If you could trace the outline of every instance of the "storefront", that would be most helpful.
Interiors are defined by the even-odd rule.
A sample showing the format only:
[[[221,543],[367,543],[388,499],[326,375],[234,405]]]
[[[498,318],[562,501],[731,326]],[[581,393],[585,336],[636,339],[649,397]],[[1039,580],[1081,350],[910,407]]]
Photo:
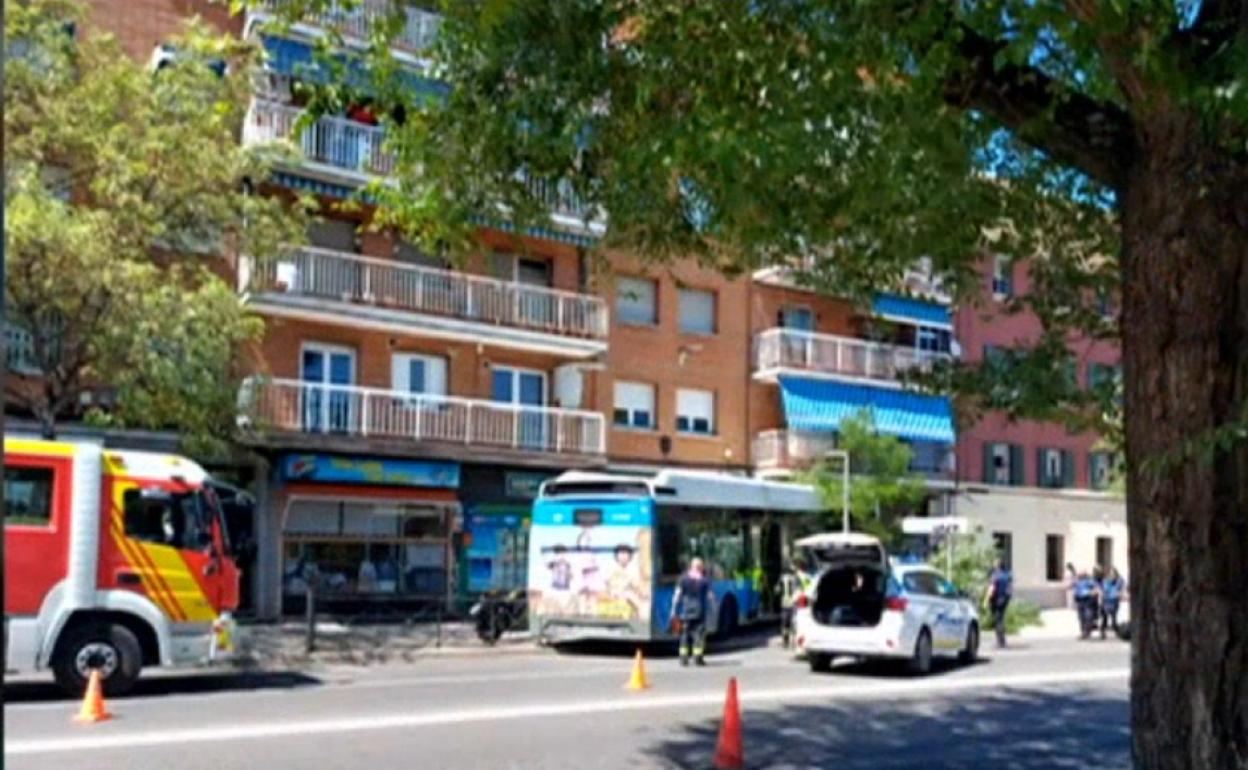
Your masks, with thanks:
[[[527,573],[527,558],[532,502],[536,497],[541,483],[559,473],[555,470],[512,469],[496,466],[476,466],[464,465],[460,497],[464,511],[464,532],[457,556],[459,575],[457,587],[460,605],[469,603],[482,593],[489,591],[508,591],[525,588]]]
[[[283,613],[302,611],[310,582],[315,583],[318,608],[346,612],[386,612],[445,606],[453,600],[456,581],[454,544],[462,527],[457,491],[461,477],[457,463],[350,457],[316,454],[291,454],[282,456],[277,467],[278,484],[274,501],[281,521],[281,588]]]

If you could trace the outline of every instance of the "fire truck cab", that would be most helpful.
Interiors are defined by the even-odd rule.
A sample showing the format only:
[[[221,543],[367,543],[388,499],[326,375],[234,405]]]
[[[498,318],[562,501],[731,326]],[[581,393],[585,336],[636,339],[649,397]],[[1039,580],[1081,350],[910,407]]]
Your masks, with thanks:
[[[195,664],[209,661],[221,652],[238,600],[239,573],[229,554],[221,511],[204,470],[194,462],[175,455],[107,449],[90,441],[52,441],[6,435],[4,447],[5,553],[5,659],[7,672],[20,673],[51,669],[62,689],[81,694],[92,669],[100,669],[105,690],[113,695],[131,689],[142,667]]]

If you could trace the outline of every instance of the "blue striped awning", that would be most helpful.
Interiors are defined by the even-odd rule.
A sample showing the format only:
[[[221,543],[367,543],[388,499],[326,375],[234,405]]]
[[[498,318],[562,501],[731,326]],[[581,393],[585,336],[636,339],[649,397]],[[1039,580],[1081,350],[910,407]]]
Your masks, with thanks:
[[[289,189],[303,191],[336,199],[345,200],[357,197],[365,202],[374,203],[373,196],[354,187],[329,182],[286,172],[277,171],[272,174],[271,181],[276,184]]]
[[[950,402],[947,397],[922,394],[898,389],[882,388],[806,378],[781,376],[779,380],[787,427],[800,431],[837,431],[842,421],[855,416],[865,408],[873,415],[876,429],[881,433],[912,441],[953,443],[956,439]]]
[[[875,315],[893,320],[919,325],[950,329],[952,325],[949,308],[943,304],[891,294],[877,294],[873,303],[873,311]]]
[[[322,84],[329,82],[333,73],[324,61],[318,59],[312,46],[302,42],[285,38],[263,35],[262,39],[268,68],[278,73],[295,77],[301,80]],[[449,91],[449,86],[443,82],[423,77],[410,70],[404,69],[399,74],[403,86],[422,98],[442,99]],[[336,53],[335,59],[345,67],[347,84],[366,92],[372,88],[373,82],[366,63],[358,57]]]

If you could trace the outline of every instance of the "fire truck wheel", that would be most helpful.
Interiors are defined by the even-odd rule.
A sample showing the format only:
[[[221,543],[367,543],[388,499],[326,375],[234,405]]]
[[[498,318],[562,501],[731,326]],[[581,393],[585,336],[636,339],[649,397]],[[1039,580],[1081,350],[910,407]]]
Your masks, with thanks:
[[[66,638],[58,647],[58,653],[53,665],[56,681],[63,690],[76,697],[84,693],[92,668],[100,669],[104,691],[111,696],[127,693],[138,678],[142,660],[141,646],[132,631],[122,625],[102,623],[90,623],[70,630]]]

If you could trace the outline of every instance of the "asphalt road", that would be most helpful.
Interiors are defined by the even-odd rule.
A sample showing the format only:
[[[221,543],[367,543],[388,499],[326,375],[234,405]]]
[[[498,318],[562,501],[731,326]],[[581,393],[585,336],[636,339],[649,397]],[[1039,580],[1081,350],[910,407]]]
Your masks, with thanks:
[[[113,720],[88,726],[70,722],[78,704],[59,697],[49,684],[8,685],[5,708],[5,766],[14,770],[88,768],[215,770],[234,768],[701,768],[710,767],[728,678],[739,678],[748,768],[1128,767],[1127,646],[1120,642],[1035,641],[1003,652],[987,651],[983,662],[967,668],[947,667],[919,680],[887,667],[844,665],[818,676],[779,650],[755,641],[713,657],[706,669],[681,669],[673,658],[658,655],[646,661],[652,687],[640,694],[623,690],[632,663],[627,651],[594,649],[573,654],[546,651],[423,660],[406,665],[328,668],[306,673],[230,675],[210,674],[163,676],[147,680],[136,695],[109,700]]]

